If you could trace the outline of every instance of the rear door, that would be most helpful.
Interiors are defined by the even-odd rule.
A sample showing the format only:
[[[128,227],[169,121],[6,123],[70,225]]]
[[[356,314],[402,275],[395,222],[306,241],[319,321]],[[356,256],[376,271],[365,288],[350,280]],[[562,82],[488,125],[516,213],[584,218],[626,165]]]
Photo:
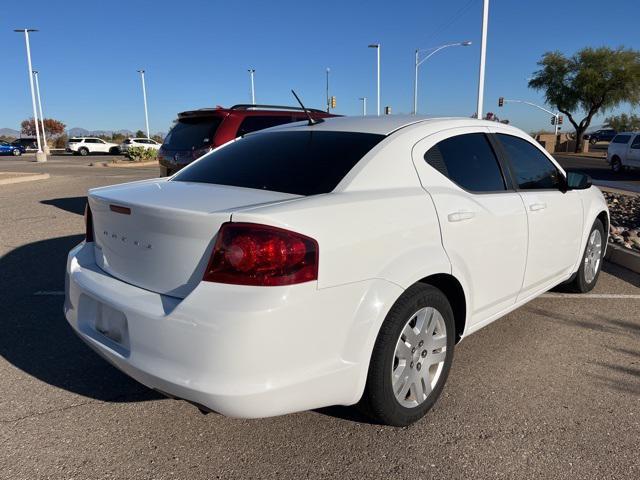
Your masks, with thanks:
[[[470,294],[471,324],[481,323],[514,304],[520,291],[524,275],[528,234],[527,229],[527,218],[522,199],[511,187],[489,138],[487,129],[474,127],[448,130],[429,136],[417,144],[413,150],[413,158],[423,186],[433,199],[439,218],[443,244],[452,265],[452,273],[458,278],[463,279]]]
[[[496,137],[503,150],[511,170],[512,179],[523,201],[527,213],[529,229],[529,239],[526,269],[523,286],[519,299],[523,299],[535,293],[549,289],[572,271],[578,259],[583,227],[583,209],[581,200],[577,191],[563,191],[564,181],[564,174],[542,149],[525,138],[504,133],[496,133]]]

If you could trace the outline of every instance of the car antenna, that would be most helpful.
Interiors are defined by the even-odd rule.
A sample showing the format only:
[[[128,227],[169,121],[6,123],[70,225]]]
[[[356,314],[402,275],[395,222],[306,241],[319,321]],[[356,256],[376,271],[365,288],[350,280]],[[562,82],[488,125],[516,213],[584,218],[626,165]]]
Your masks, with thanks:
[[[323,121],[323,119],[316,119],[312,118],[312,117],[294,90],[292,89],[291,91],[297,101],[300,105],[307,116],[308,118],[308,125],[312,126]]]

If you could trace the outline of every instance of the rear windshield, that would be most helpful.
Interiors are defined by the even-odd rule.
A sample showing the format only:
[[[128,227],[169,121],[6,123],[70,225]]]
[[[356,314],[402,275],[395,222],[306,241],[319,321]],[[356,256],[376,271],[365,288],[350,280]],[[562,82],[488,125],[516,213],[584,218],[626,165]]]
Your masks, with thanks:
[[[220,124],[222,119],[221,117],[200,117],[198,118],[190,118],[180,119],[169,132],[166,137],[163,144],[164,148],[170,150],[187,150],[198,149],[212,145],[216,130]]]
[[[612,143],[616,143],[625,144],[630,140],[631,136],[629,135],[617,135],[617,136],[613,138]]]
[[[384,139],[384,135],[348,132],[306,131],[266,132],[246,137],[207,155],[176,175],[172,181],[198,182],[267,190],[302,195],[313,195],[331,192],[344,177],[368,151]]]
[[[68,143],[77,143],[82,142],[83,139],[79,138],[70,138],[68,141]]]

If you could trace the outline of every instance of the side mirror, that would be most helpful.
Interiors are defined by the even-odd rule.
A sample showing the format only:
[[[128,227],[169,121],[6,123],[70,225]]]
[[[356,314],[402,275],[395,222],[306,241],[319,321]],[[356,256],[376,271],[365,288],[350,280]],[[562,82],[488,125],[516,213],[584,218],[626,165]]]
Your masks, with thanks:
[[[577,172],[569,171],[567,174],[567,186],[569,190],[578,190],[587,189],[592,186],[592,180],[590,176],[581,172]]]

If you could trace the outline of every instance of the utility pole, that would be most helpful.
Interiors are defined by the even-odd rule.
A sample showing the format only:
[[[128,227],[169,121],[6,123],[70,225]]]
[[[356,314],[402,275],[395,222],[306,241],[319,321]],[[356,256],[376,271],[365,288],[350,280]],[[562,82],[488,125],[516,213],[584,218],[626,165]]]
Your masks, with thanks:
[[[484,88],[485,74],[486,52],[489,5],[489,0],[483,0],[483,17],[482,26],[481,49],[480,56],[479,79],[478,86],[477,109],[477,119],[483,119],[483,104]]]
[[[47,162],[46,154],[42,150],[38,125],[38,117],[36,105],[33,76],[32,72],[33,72],[31,57],[29,38],[29,32],[36,32],[39,30],[25,28],[23,29],[16,29],[14,32],[24,33],[27,55],[28,73],[30,84],[32,104],[37,144],[36,161],[39,162]]]
[[[251,90],[251,102],[254,106],[256,104],[255,97],[255,90],[254,79],[255,69],[248,69],[249,74],[250,72]]]
[[[38,72],[37,70],[34,70],[33,73],[35,81],[36,93],[39,112],[41,129],[42,136],[43,150],[45,154],[49,154],[49,149],[47,144],[46,137],[44,122],[44,118],[41,101]]]
[[[370,48],[375,48],[377,52],[377,115],[380,116],[380,55],[381,43],[371,44],[367,46]]]
[[[147,98],[146,94],[145,75],[145,70],[138,70],[138,71],[141,75],[142,88],[143,94],[144,105],[145,119],[146,130],[147,134],[147,138],[150,138],[150,133],[148,117]]]
[[[330,69],[328,66],[326,69],[326,95],[327,113],[331,112],[330,111],[330,105],[329,86],[329,79]]]

